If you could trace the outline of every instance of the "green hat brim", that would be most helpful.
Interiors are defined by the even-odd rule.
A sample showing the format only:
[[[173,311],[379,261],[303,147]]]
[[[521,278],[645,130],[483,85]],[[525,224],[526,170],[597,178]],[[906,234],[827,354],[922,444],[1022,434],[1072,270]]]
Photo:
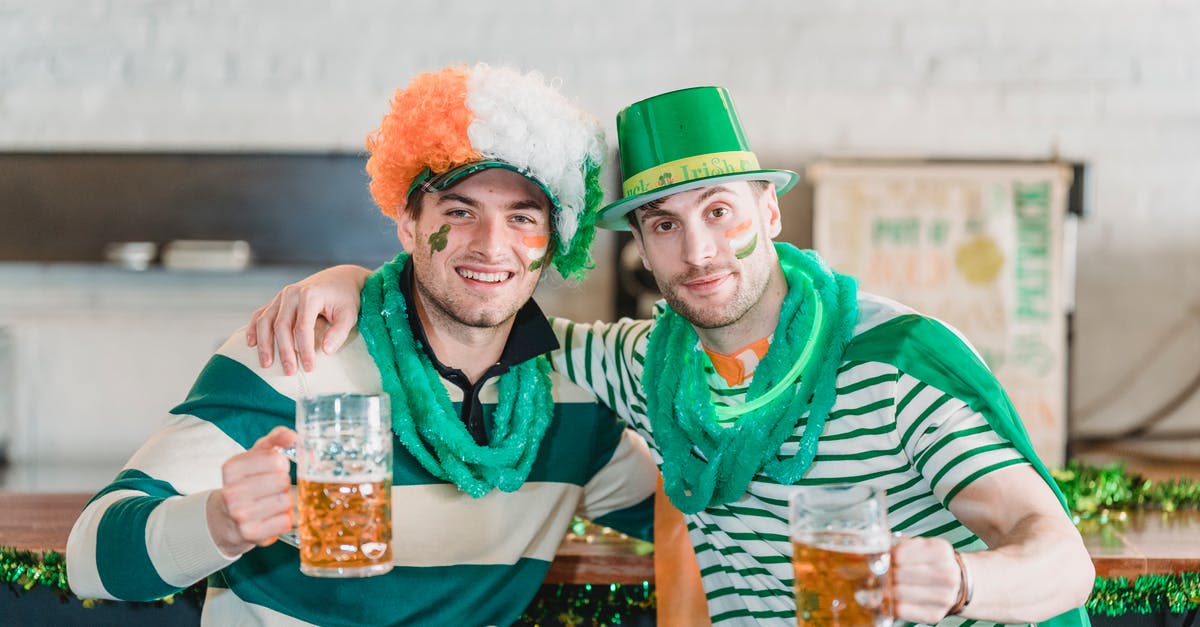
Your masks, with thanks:
[[[506,162],[498,160],[481,160],[454,167],[441,173],[434,174],[427,167],[416,177],[410,185],[408,193],[409,198],[418,189],[424,192],[439,192],[451,187],[467,177],[485,169],[496,168],[508,170],[521,175],[533,183],[546,195],[552,206],[552,210],[559,211],[561,206],[555,194],[542,182],[530,173],[518,167]]]
[[[600,228],[617,231],[630,230],[626,215],[640,206],[671,195],[728,182],[751,180],[765,180],[775,185],[777,195],[781,196],[793,188],[800,178],[798,173],[788,170],[755,170],[689,180],[667,185],[645,193],[625,198],[605,206],[599,213],[597,224]]]

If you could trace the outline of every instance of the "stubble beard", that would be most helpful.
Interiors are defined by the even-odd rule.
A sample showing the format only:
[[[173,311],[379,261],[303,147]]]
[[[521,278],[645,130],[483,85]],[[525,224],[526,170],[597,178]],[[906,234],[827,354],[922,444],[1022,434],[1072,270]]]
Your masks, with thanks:
[[[527,298],[519,302],[478,301],[453,293],[453,290],[443,289],[436,281],[422,280],[423,276],[431,275],[421,267],[430,262],[425,259],[420,260],[413,255],[415,289],[419,292],[428,315],[441,318],[464,326],[481,329],[490,329],[498,327],[514,317]]]
[[[696,278],[713,274],[714,268],[706,268],[674,277],[669,282],[656,281],[665,300],[676,312],[698,328],[707,329],[716,329],[732,325],[742,319],[759,301],[765,292],[770,275],[764,273],[761,277],[738,273],[731,276],[740,277],[743,282],[731,297],[725,303],[714,306],[708,306],[691,303],[681,295],[687,290],[682,284]]]

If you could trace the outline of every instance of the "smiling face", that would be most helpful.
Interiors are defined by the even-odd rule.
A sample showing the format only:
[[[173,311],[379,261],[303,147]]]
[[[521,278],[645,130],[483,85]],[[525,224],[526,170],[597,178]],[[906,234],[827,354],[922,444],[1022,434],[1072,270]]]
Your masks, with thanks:
[[[547,258],[550,235],[550,204],[544,193],[524,176],[501,168],[490,168],[471,175],[446,190],[428,193],[421,200],[415,216],[405,211],[398,219],[398,235],[405,250],[411,252],[417,296],[431,318],[445,318],[467,326],[485,328],[499,326],[511,320],[519,309],[531,298]]]
[[[760,302],[769,282],[772,269],[779,263],[769,242],[781,232],[778,202],[773,187],[758,189],[745,181],[727,183],[678,193],[637,209],[633,234],[644,263],[653,274],[661,293],[675,311],[702,329],[721,328],[738,322]]]

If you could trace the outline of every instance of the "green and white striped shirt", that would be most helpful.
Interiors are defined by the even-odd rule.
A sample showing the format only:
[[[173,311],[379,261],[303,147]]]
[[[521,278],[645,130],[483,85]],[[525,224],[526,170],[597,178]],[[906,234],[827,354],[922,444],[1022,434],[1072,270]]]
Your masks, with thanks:
[[[209,578],[202,618],[203,625],[503,625],[515,621],[536,594],[575,513],[643,537],[651,530],[656,472],[644,443],[586,391],[552,374],[555,413],[526,482],[516,492],[493,491],[477,500],[427,472],[396,438],[394,444],[392,501],[394,570],[384,575],[361,579],[321,579],[300,574],[297,550],[280,542],[234,557],[221,554],[206,525],[205,504],[209,494],[222,485],[220,466],[278,425],[294,425],[294,398],[308,394],[381,392],[380,376],[362,338],[356,332],[336,355],[319,354],[314,371],[304,377],[284,376],[278,364],[268,370],[259,368],[255,351],[246,346],[240,330],[225,343],[201,373],[187,400],[173,411],[168,423],[129,460],[120,475],[87,505],[70,534],[66,561],[71,589],[81,597],[150,601]],[[479,396],[488,417],[497,403],[497,377],[482,383]],[[457,410],[464,395],[459,387],[441,380]]]
[[[820,439],[814,464],[798,485],[867,482],[887,489],[891,529],[905,534],[943,538],[962,551],[983,550],[987,546],[953,517],[946,505],[959,491],[981,476],[1008,466],[1029,463],[1012,445],[992,431],[984,417],[961,401],[883,362],[848,362],[841,365],[836,380],[837,396]],[[740,500],[686,516],[714,625],[795,625],[795,605],[787,515],[788,495],[795,487],[779,484],[759,473]],[[563,348],[554,353],[555,368],[597,395],[646,439],[659,466],[663,461],[646,413],[646,400],[640,383],[652,321],[624,319],[615,323],[579,324],[552,319]],[[893,301],[859,292],[859,317],[853,333],[857,336],[897,316],[916,313]],[[721,377],[710,371],[709,386],[715,403],[742,403],[750,382],[731,389]],[[804,418],[779,452],[780,457],[795,455],[804,427]],[[988,624],[954,617],[944,620],[941,625]]]

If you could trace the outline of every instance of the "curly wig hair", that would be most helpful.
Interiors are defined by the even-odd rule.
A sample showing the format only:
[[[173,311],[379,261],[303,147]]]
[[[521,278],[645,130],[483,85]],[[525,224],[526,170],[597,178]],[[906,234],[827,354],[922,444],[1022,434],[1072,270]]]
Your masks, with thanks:
[[[397,90],[379,127],[368,136],[366,146],[370,154],[366,169],[371,178],[370,191],[383,213],[394,219],[407,210],[414,180],[427,171],[435,174],[480,161],[499,161],[509,165],[548,191],[553,206],[554,265],[565,278],[580,278],[592,265],[589,250],[602,197],[599,176],[605,152],[604,134],[598,121],[572,104],[537,72],[520,73],[512,69],[479,64],[472,67],[453,67],[415,77],[406,87]]]

